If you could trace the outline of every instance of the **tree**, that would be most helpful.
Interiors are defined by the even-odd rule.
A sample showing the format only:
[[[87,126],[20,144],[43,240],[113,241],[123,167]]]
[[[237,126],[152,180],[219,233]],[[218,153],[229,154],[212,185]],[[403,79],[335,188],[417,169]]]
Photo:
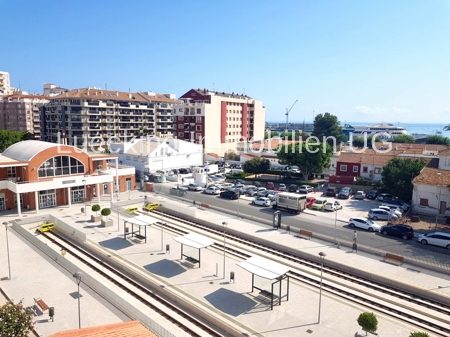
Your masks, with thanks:
[[[389,139],[390,142],[397,143],[415,143],[415,139],[413,136],[409,135],[402,134],[404,135],[399,135],[393,138]]]
[[[267,172],[270,168],[270,161],[266,159],[262,158],[254,158],[250,160],[245,162],[244,161],[243,168],[244,172],[251,173],[256,175],[261,174]]]
[[[271,131],[270,134],[267,132],[264,133],[264,139],[272,138],[277,137],[278,137],[278,132],[274,131]]]
[[[101,211],[101,215],[104,217],[106,217],[110,215],[111,213],[111,209],[109,208],[103,208]]]
[[[224,160],[239,161],[240,161],[240,156],[238,155],[234,152],[228,152],[230,153],[225,153],[224,158]]]
[[[374,313],[365,312],[360,314],[357,320],[358,323],[361,327],[366,333],[369,332],[373,333],[377,331],[378,325],[378,321]]]
[[[353,141],[352,142],[354,147],[363,148],[364,146],[364,138],[362,137],[353,137]],[[367,148],[372,148],[372,142],[373,136],[369,136],[368,135],[366,144]],[[375,142],[382,142],[382,140],[380,137],[376,137]]]
[[[24,132],[18,131],[4,130],[0,130],[0,152],[2,152],[15,143],[20,142],[25,134]]]
[[[27,132],[23,134],[21,138],[22,141],[29,140],[35,140],[36,138],[34,134]]]
[[[27,309],[23,307],[22,301],[16,304],[9,302],[0,307],[0,336],[28,337],[33,328],[32,314],[31,310]]]
[[[401,199],[408,201],[412,199],[412,181],[420,172],[427,162],[423,159],[399,158],[393,158],[384,167],[382,173],[382,181],[388,192],[399,197]]]
[[[411,332],[409,337],[429,337],[429,334],[424,332]]]
[[[426,136],[425,143],[428,144],[434,144],[450,146],[450,139],[446,137],[438,135],[431,135],[427,137]]]
[[[298,166],[304,177],[307,181],[312,173],[321,173],[325,168],[329,167],[333,149],[328,145],[313,143],[308,144],[308,142],[297,142],[286,145],[283,145],[277,155],[279,161],[281,165],[293,166],[294,165]]]
[[[99,212],[101,208],[100,205],[96,204],[95,204],[93,205],[92,205],[91,209],[94,213],[95,211],[97,216],[98,214],[98,210]]]
[[[306,140],[310,135],[307,134],[303,132],[294,131],[288,132],[290,131],[285,131],[280,134],[279,137],[283,140],[287,137],[288,140],[298,140],[300,136],[304,140]]]
[[[319,141],[323,141],[323,137],[334,137],[336,140],[336,144],[340,144],[342,142],[346,140],[346,136],[343,134],[337,117],[327,112],[324,114],[319,114],[315,117],[313,130],[312,135],[318,137]],[[331,146],[333,143],[332,139],[328,139],[327,142]]]

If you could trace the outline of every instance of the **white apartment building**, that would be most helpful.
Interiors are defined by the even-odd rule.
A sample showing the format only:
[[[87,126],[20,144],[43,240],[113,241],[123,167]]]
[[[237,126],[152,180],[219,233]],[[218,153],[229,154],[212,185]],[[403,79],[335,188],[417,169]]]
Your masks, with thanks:
[[[59,87],[54,84],[49,83],[45,83],[43,86],[43,92],[45,96],[56,96],[68,91],[70,90],[63,88]]]
[[[255,139],[260,140],[264,138],[265,118],[265,108],[262,101],[256,100],[246,95],[241,94],[212,91],[205,89],[192,89],[180,97],[180,102],[174,104],[174,126],[173,135],[180,139],[191,140],[203,145],[205,153],[213,153],[222,156],[229,151],[236,151],[236,147],[237,143],[244,140]]]
[[[117,142],[125,142],[134,136],[149,135],[164,138],[172,136],[173,104],[177,102],[173,94],[158,94],[151,92],[141,92],[137,93],[102,90],[98,88],[83,88],[68,91],[57,96],[51,97],[49,103],[44,106],[42,117],[43,123],[42,127],[43,139],[50,142],[58,142],[58,132],[65,138],[65,143],[69,145],[80,146],[93,143],[104,144],[108,141]]]
[[[0,96],[12,94],[10,83],[10,76],[8,72],[4,72],[0,71]]]
[[[110,149],[111,153],[118,154],[119,164],[130,166],[134,166],[137,173],[154,173],[158,170],[170,170],[184,167],[197,166],[203,165],[203,150],[202,145],[189,142],[177,139],[169,138],[163,138],[144,137],[125,143],[114,143],[110,144]]]

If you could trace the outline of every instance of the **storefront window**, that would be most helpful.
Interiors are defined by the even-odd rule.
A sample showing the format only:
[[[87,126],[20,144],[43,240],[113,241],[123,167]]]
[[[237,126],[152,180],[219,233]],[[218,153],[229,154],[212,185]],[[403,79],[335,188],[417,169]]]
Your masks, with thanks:
[[[66,156],[58,156],[50,159],[43,163],[39,168],[38,175],[40,178],[49,177],[68,175],[77,174],[81,174],[85,173],[85,171],[83,163],[76,159],[72,157]]]

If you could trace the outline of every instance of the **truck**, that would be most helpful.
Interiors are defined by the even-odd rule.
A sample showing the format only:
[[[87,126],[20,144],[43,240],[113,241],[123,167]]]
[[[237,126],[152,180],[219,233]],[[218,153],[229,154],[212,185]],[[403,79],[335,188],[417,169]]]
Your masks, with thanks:
[[[293,193],[286,192],[277,193],[273,206],[272,206],[274,210],[283,210],[293,214],[298,214],[306,209],[306,195],[300,195]]]
[[[211,164],[209,165],[205,165],[204,168],[206,173],[209,174],[215,174],[219,172],[219,168],[217,164]]]

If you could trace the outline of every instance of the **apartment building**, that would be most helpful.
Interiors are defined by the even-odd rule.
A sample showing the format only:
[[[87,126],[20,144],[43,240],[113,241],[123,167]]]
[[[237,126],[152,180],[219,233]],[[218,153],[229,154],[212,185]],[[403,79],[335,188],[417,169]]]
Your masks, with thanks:
[[[203,144],[206,153],[213,153],[222,156],[229,151],[234,151],[238,142],[249,139],[264,139],[265,115],[265,108],[262,101],[256,100],[246,95],[241,94],[212,91],[205,89],[192,89],[180,97],[181,102],[174,104],[174,134],[177,138]]]
[[[4,72],[0,71],[0,96],[7,95],[11,94],[10,80],[10,76],[8,72]]]
[[[45,83],[43,86],[43,91],[44,95],[49,96],[56,96],[69,91],[68,89],[63,88],[59,87],[54,84],[49,83]]]
[[[175,95],[167,94],[156,94],[152,92],[141,92],[137,93],[113,91],[96,88],[83,88],[69,91],[50,98],[49,103],[45,105],[42,114],[44,139],[49,142],[58,142],[58,132],[65,138],[64,142],[69,145],[79,146],[96,143],[100,144],[107,141],[118,142],[127,141],[134,136],[147,135],[163,138],[172,137],[173,106],[176,102]]]
[[[22,131],[34,134],[36,140],[41,140],[40,108],[48,102],[48,97],[40,95],[15,94],[4,96],[0,101],[0,129],[5,129],[15,131]]]

